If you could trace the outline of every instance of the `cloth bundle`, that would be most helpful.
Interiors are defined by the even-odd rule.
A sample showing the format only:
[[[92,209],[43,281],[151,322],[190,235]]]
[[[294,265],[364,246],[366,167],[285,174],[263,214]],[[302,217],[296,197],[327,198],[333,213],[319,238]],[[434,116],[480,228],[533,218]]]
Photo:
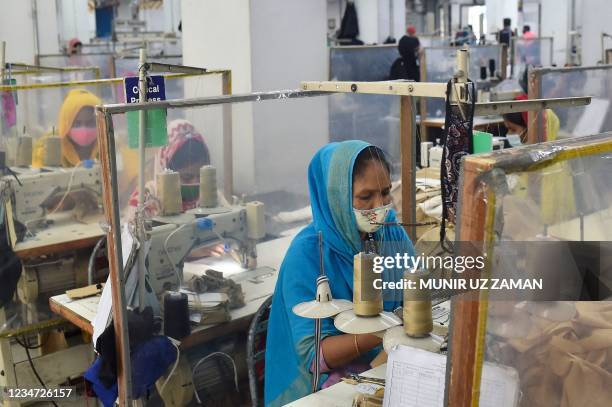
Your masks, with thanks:
[[[212,293],[225,293],[229,298],[229,308],[232,309],[239,308],[245,305],[244,293],[243,293],[241,285],[231,279],[222,277],[224,273],[209,269],[201,276],[193,276],[187,283],[189,290],[198,294],[207,292]]]
[[[599,407],[610,406],[612,402],[612,302],[575,302],[577,313],[572,320],[565,322],[552,322],[533,317],[533,326],[530,333],[524,338],[516,339],[508,339],[488,349],[494,353],[493,357],[501,363],[515,367],[519,373],[522,394],[521,405],[533,407],[555,406],[566,407],[580,406]]]

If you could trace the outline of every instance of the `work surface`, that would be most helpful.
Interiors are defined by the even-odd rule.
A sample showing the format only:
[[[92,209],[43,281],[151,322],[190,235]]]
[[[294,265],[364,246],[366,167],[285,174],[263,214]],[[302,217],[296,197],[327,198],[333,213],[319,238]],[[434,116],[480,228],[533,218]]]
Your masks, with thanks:
[[[356,394],[356,386],[342,382],[339,383],[288,404],[286,406],[295,407],[351,407],[354,395]],[[385,377],[387,364],[386,363],[360,374],[363,376],[380,379],[384,379]]]
[[[65,252],[82,248],[94,246],[97,241],[104,236],[105,232],[102,229],[99,222],[103,219],[103,215],[97,216],[90,216],[84,222],[68,219],[62,219],[62,222],[58,222],[51,227],[37,231],[34,237],[28,239],[22,242],[17,243],[13,249],[17,256],[23,259],[52,254],[59,252]]]
[[[267,298],[273,293],[279,269],[287,249],[299,228],[286,232],[286,236],[258,244],[258,269],[253,271],[246,271],[229,276],[241,284],[245,295],[245,306],[230,311],[232,320],[226,323],[206,325],[201,325],[193,329],[192,334],[183,341],[183,346],[187,347],[241,328],[248,325],[250,318]],[[51,310],[87,332],[92,333],[94,328],[91,323],[95,318],[97,311],[100,295],[72,301],[66,294],[50,297],[50,306]],[[215,261],[201,260],[196,262],[185,263],[184,274],[203,274]]]

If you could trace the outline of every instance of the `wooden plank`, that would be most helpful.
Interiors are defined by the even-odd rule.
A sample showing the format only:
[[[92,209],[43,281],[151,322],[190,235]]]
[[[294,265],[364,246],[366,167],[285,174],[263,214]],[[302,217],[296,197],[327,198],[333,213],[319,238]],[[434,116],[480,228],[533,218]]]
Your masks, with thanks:
[[[509,51],[508,53],[508,48],[506,44],[502,45],[501,55],[501,59],[500,63],[501,63],[500,69],[501,79],[505,80],[507,76],[508,57]]]
[[[475,375],[478,325],[479,321],[479,301],[474,300],[473,295],[468,293],[453,298],[451,322],[451,333],[449,350],[450,366],[450,381],[447,392],[449,406],[471,406]],[[478,176],[484,171],[492,167],[493,161],[468,157],[464,162],[462,188],[460,192],[460,209],[459,218],[461,222],[458,238],[458,242],[467,242],[482,243],[484,238],[484,229],[487,211],[486,202]]]
[[[91,325],[91,321],[76,312],[72,309],[57,301],[50,297],[49,301],[49,305],[52,312],[62,317],[82,330],[93,336],[93,326]]]
[[[415,160],[416,156],[415,145],[416,123],[413,121],[415,116],[413,98],[409,96],[400,96],[400,139],[401,161],[402,199],[402,222],[414,223],[416,219],[415,184]],[[416,242],[416,228],[413,226],[404,228],[413,242]]]
[[[77,221],[52,227],[47,230],[39,231],[33,239],[22,242],[15,245],[14,251],[19,258],[24,259],[57,253],[63,253],[75,250],[94,246],[104,234],[97,221],[102,219],[101,215],[100,217],[96,217],[96,221],[85,224],[76,222]]]
[[[536,120],[539,115],[537,111],[528,111],[527,136],[527,144],[533,144],[546,140],[540,140],[541,128],[540,120]],[[528,78],[528,93],[529,99],[537,99],[541,98],[541,86],[542,74],[536,70],[529,72]]]
[[[124,321],[123,296],[121,292],[122,286],[122,268],[116,255],[117,249],[112,225],[119,224],[119,219],[115,219],[114,210],[112,177],[111,170],[111,158],[114,147],[107,136],[108,131],[112,131],[112,117],[107,118],[103,112],[96,110],[96,120],[98,131],[98,143],[102,170],[103,202],[104,212],[107,223],[110,227],[107,234],[107,243],[109,263],[110,278],[112,290],[112,303],[113,321],[116,334],[115,336],[117,353],[117,371],[119,395],[119,405],[123,406],[128,404],[129,399],[130,377],[129,343],[124,343],[124,337],[120,334],[128,320]]]
[[[421,142],[428,141],[427,127],[424,122],[427,118],[427,98],[420,98],[419,103],[420,107],[419,111],[421,124],[420,122]],[[420,81],[427,81],[426,63],[426,59],[424,50],[420,50],[419,56],[420,70]]]
[[[223,135],[223,189],[225,197],[228,202],[232,202],[233,188],[233,138],[232,115],[232,104],[222,104]],[[222,95],[232,95],[232,81],[231,70],[222,72]]]

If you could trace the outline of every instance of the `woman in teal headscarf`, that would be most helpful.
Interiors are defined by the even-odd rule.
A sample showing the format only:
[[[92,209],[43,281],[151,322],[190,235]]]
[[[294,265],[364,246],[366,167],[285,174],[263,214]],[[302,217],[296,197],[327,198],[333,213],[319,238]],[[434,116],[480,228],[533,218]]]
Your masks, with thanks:
[[[362,250],[364,239],[377,240],[380,255],[393,256],[397,253],[414,255],[414,247],[401,226],[377,226],[370,223],[373,214],[378,221],[395,222],[395,214],[391,207],[391,190],[390,167],[381,150],[362,141],[346,141],[327,145],[317,152],[310,163],[308,177],[313,221],[295,237],[282,263],[275,291],[269,320],[265,362],[265,406],[280,406],[309,394],[311,389],[314,352],[314,321],[296,315],[291,311],[295,304],[315,299],[317,277],[320,275],[318,233],[322,232],[324,267],[334,298],[352,300],[353,292],[353,256]],[[344,374],[348,369],[359,374],[380,350],[381,338],[370,334],[356,335],[343,334],[334,327],[332,317],[322,321],[322,373],[319,385],[328,385],[340,371]],[[385,311],[391,311],[402,304],[402,292],[397,290],[383,293]],[[402,270],[386,269],[382,275],[383,281],[400,281]]]

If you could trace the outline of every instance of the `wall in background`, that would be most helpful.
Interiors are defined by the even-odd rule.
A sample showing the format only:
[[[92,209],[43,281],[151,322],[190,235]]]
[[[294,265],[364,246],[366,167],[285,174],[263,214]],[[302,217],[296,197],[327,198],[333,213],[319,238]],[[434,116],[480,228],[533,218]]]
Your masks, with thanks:
[[[579,42],[582,48],[582,65],[594,65],[602,59],[601,42],[601,33],[605,32],[612,35],[612,3],[608,0],[585,0],[577,7],[581,12],[582,16],[581,27],[582,36]],[[605,38],[604,43],[604,48],[612,48],[612,38]]]
[[[33,63],[35,54],[35,42],[33,26],[32,9],[31,1],[15,1],[9,6],[3,7],[0,19],[0,41],[6,41],[6,62],[12,62]]]

